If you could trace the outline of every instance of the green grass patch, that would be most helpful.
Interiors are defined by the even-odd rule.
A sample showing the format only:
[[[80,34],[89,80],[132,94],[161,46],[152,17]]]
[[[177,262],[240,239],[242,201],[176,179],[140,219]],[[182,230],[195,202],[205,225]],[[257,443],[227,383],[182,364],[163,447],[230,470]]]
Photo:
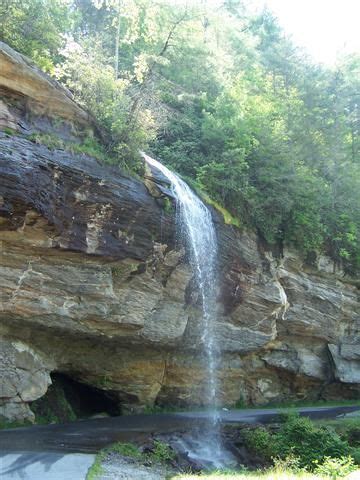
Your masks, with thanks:
[[[30,141],[47,146],[51,150],[61,149],[69,152],[73,154],[84,154],[97,159],[98,160],[103,163],[114,163],[114,160],[111,155],[105,149],[94,137],[88,137],[84,139],[82,143],[67,142],[55,135],[40,133],[34,133],[27,137]]]
[[[154,440],[152,447],[150,451],[145,453],[141,451],[137,445],[130,443],[124,443],[118,442],[111,445],[101,451],[106,454],[113,453],[117,453],[123,456],[128,457],[140,459],[147,460],[158,463],[167,463],[175,458],[175,452],[165,443],[158,440]]]
[[[181,177],[197,194],[204,202],[213,207],[222,214],[225,224],[230,225],[236,226],[238,229],[241,226],[240,219],[233,216],[226,208],[216,201],[209,196],[209,194],[204,191],[199,183],[195,180],[193,178],[181,175]]]
[[[165,197],[164,200],[163,207],[166,213],[170,213],[174,212],[174,208],[171,200],[167,197]]]
[[[86,476],[86,480],[97,480],[104,472],[104,470],[102,466],[102,462],[104,461],[106,457],[106,453],[103,451],[101,451],[96,455],[95,460],[91,467],[89,469]]]
[[[241,224],[240,225],[240,220],[232,215],[227,209],[220,204],[214,200],[207,194],[201,190],[198,192],[204,201],[208,204],[212,206],[222,214],[225,224],[230,225],[232,225],[238,228],[240,228]]]
[[[139,448],[139,447],[134,444],[130,443],[123,443],[117,442],[119,443],[115,443],[108,447],[104,449],[104,452],[109,453],[117,453],[121,455],[126,457],[137,458],[141,458],[143,455]]]
[[[126,457],[139,460],[139,462],[148,462],[162,464],[164,465],[174,459],[176,454],[167,444],[158,440],[154,440],[151,451],[145,453],[141,451],[139,447],[132,443],[126,443],[118,442],[104,448],[96,455],[94,463],[90,468],[87,474],[86,480],[95,480],[104,472],[102,464],[109,454],[117,454]]]
[[[93,137],[88,137],[80,144],[74,144],[70,149],[72,153],[85,154],[94,158],[98,160],[103,163],[109,163],[109,160],[112,159],[111,155],[105,151],[105,148]]]
[[[329,480],[331,477],[318,474],[314,474],[306,472],[292,472],[288,470],[279,471],[269,470],[270,471],[256,472],[229,472],[227,473],[217,472],[206,474],[181,474],[169,477],[169,480],[225,480],[229,479],[234,480]]]
[[[16,135],[19,133],[16,130],[9,127],[4,127],[3,130],[4,133],[10,136]]]
[[[56,136],[51,134],[39,133],[34,133],[28,136],[26,138],[34,143],[43,145],[47,146],[50,150],[60,149],[64,149],[65,150],[66,145],[70,145],[71,144],[66,144],[63,140]]]
[[[10,420],[0,419],[0,430],[5,429],[9,429],[26,427],[34,425],[30,422],[31,421],[26,420],[8,421]]]
[[[274,408],[283,409],[287,409],[307,407],[316,407],[349,406],[360,406],[360,400],[298,400],[282,402],[271,402],[266,404],[254,405],[246,405],[243,399],[240,399],[233,408],[238,409],[276,409]]]

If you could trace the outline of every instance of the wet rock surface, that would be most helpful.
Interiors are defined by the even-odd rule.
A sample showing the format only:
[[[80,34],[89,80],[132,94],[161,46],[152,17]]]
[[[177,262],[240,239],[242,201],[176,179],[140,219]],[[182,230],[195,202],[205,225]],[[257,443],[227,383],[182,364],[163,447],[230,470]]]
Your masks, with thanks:
[[[9,354],[2,364],[4,378],[8,379],[8,387],[0,392],[2,415],[8,418],[33,418],[27,403],[43,395],[48,385],[50,372],[61,372],[76,380],[106,391],[117,398],[124,411],[136,411],[150,405],[202,405],[205,401],[206,382],[203,359],[199,354],[201,342],[199,296],[194,286],[191,269],[181,245],[175,241],[175,215],[165,199],[169,192],[165,180],[147,169],[144,181],[130,177],[116,168],[102,166],[94,159],[33,143],[25,133],[41,130],[72,139],[95,129],[61,88],[18,58],[0,44],[0,62],[7,67],[0,70],[0,126],[15,129],[16,133],[0,132],[0,335]],[[239,401],[257,404],[285,399],[360,398],[360,314],[359,291],[343,273],[330,266],[331,260],[321,256],[316,265],[308,266],[296,253],[285,250],[281,258],[275,257],[261,243],[254,233],[225,225],[220,214],[212,209],[219,243],[219,281],[217,333],[223,356],[219,374],[221,381],[220,402],[227,405]],[[59,106],[53,108],[35,92],[42,88],[44,80]],[[26,394],[24,375],[35,375],[35,387],[30,396]],[[21,368],[22,357],[13,349],[20,344],[30,360],[25,371]],[[22,63],[15,80],[8,74],[11,62]],[[59,128],[56,117],[64,121]]]

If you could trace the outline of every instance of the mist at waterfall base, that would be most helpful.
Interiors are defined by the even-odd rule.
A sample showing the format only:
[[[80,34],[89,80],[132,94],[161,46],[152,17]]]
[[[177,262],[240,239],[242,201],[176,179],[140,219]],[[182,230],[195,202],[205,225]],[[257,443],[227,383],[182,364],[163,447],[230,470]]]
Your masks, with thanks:
[[[220,357],[220,351],[217,344],[214,329],[216,313],[216,302],[217,284],[216,279],[217,245],[216,234],[210,211],[185,182],[158,161],[142,153],[143,158],[149,165],[162,173],[170,183],[171,192],[176,200],[176,214],[177,238],[181,240],[188,251],[200,297],[202,312],[202,335],[201,340],[203,352],[206,359],[207,376],[208,380],[205,393],[209,407],[209,426],[199,434],[187,439],[183,438],[178,440],[178,447],[187,451],[189,457],[205,466],[219,468],[227,466],[234,461],[232,455],[224,449],[221,441],[219,415],[216,407],[218,386],[216,373]]]

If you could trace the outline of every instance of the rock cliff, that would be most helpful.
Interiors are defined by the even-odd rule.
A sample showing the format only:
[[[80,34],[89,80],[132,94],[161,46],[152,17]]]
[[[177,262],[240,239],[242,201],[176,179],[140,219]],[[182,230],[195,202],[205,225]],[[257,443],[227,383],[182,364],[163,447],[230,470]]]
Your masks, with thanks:
[[[0,44],[0,296],[0,365],[2,384],[0,395],[0,415],[9,419],[33,418],[29,403],[45,394],[55,371],[109,393],[126,410],[138,410],[148,405],[200,405],[206,402],[204,359],[200,357],[199,301],[185,253],[175,238],[174,210],[164,198],[168,192],[166,183],[154,172],[146,171],[144,180],[132,178],[118,169],[102,166],[94,159],[35,143],[30,134],[38,132],[59,136],[65,141],[79,141],[96,130],[87,114],[71,99],[71,94],[6,45]],[[214,210],[219,246],[219,288],[216,330],[222,350],[221,377],[221,403],[231,405],[238,401],[254,404],[287,399],[360,398],[360,305],[358,288],[323,256],[307,266],[296,252],[286,251],[276,258],[253,233],[224,224],[220,215]]]

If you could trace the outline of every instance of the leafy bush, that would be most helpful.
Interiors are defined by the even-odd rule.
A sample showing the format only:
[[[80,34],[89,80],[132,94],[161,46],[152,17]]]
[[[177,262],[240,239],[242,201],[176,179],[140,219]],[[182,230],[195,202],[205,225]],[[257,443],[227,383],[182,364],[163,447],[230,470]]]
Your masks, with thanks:
[[[274,468],[273,466],[274,471],[279,472],[289,471],[294,472],[299,472],[301,471],[300,464],[300,459],[293,454],[290,454],[284,458],[279,457],[275,457],[273,458]]]
[[[253,430],[250,430],[245,433],[246,440],[248,445],[251,449],[265,457],[267,459],[271,459],[275,455],[275,451],[273,449],[273,437],[268,430],[267,431],[264,427],[260,427]]]
[[[336,458],[341,458],[350,455],[351,451],[349,444],[338,435],[333,429],[322,426],[318,426],[308,418],[295,415],[290,415],[285,421],[278,432],[272,434],[263,428],[259,428],[247,433],[246,437],[249,445],[253,450],[262,455],[268,460],[277,458],[277,461],[292,457],[298,458],[298,464],[300,468],[314,469],[316,464],[313,462],[320,462],[327,457]]]
[[[276,454],[282,457],[292,454],[299,457],[301,466],[307,466],[311,469],[313,461],[322,459],[329,456],[334,458],[343,456],[349,454],[350,449],[348,443],[340,438],[340,437],[333,429],[329,428],[316,426],[309,418],[292,415],[288,419],[282,426],[280,430],[275,436],[274,448]]]
[[[327,476],[334,480],[340,477],[344,477],[357,469],[351,456],[336,458],[326,457],[320,465],[316,460],[314,463],[316,466],[314,470],[315,474],[323,475]]]
[[[358,448],[351,448],[350,456],[354,459],[355,464],[359,465],[360,467],[360,447],[356,447]]]
[[[152,458],[158,461],[158,462],[165,463],[170,461],[174,459],[175,457],[175,452],[166,444],[165,443],[158,440],[154,440],[154,446],[152,456]]]
[[[56,73],[58,78],[65,83],[74,94],[76,100],[84,106],[93,116],[102,130],[106,142],[115,162],[134,169],[134,159],[138,158],[138,151],[145,147],[149,139],[153,138],[155,134],[155,125],[150,111],[146,109],[138,111],[134,107],[135,103],[129,92],[131,85],[130,80],[123,78],[115,78],[115,73],[113,67],[104,62],[104,55],[99,44],[85,43],[81,45],[76,43],[70,44],[63,52],[65,59],[61,66],[57,67]]]

